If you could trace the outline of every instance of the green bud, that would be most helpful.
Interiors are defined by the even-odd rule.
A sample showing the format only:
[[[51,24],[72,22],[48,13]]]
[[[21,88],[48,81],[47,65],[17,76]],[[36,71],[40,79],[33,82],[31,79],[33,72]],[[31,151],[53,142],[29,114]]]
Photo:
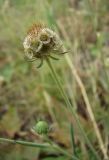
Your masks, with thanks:
[[[48,126],[47,122],[43,121],[40,121],[35,125],[34,130],[34,131],[41,135],[46,134],[47,134],[49,130],[49,126]]]

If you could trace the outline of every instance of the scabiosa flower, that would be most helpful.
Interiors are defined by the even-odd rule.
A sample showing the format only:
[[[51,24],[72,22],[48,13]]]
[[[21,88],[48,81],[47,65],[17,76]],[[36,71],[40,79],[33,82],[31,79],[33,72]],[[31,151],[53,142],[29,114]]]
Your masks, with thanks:
[[[40,59],[41,61],[40,65],[37,67],[41,67],[43,63],[43,60],[48,57],[52,58],[56,60],[58,59],[53,56],[56,55],[60,55],[66,53],[63,46],[61,41],[59,37],[55,32],[41,24],[34,24],[29,30],[25,39],[24,40],[23,47],[24,45],[25,53],[26,57],[31,61],[33,61],[37,59]]]
[[[37,122],[37,123],[34,127],[34,129],[33,127],[34,131],[40,135],[46,135],[49,131],[49,126],[47,122],[43,121],[41,121]]]

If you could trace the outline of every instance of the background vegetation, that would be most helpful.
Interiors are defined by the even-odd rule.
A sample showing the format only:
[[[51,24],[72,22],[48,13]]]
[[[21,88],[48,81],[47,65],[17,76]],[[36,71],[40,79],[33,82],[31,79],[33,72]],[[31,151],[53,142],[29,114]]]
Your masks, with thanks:
[[[49,134],[50,138],[61,146],[70,151],[71,147],[68,118],[72,123],[74,128],[76,148],[78,155],[81,159],[87,160],[88,153],[90,155],[90,159],[94,160],[92,156],[89,152],[85,142],[80,140],[81,134],[77,128],[74,121],[71,117],[67,110],[63,108],[65,104],[61,96],[57,91],[57,87],[50,74],[49,68],[45,64],[39,69],[36,68],[38,62],[32,63],[26,62],[24,58],[23,41],[28,29],[33,23],[42,22],[57,32],[60,36],[69,53],[68,54],[75,68],[70,68],[65,56],[61,57],[59,61],[53,62],[56,69],[60,77],[60,79],[68,95],[71,102],[77,111],[88,137],[99,154],[101,154],[93,127],[88,115],[86,108],[88,104],[91,106],[101,133],[108,151],[109,125],[109,52],[108,54],[109,46],[109,0],[0,0],[0,137],[5,137],[17,139],[22,139],[34,141],[40,141],[39,137],[34,136],[30,131],[32,127],[40,119],[46,120],[50,125],[53,128]],[[57,153],[47,151],[46,153],[37,149],[30,148],[17,145],[2,144],[0,147],[0,160],[45,160],[64,159],[64,157],[58,158]]]

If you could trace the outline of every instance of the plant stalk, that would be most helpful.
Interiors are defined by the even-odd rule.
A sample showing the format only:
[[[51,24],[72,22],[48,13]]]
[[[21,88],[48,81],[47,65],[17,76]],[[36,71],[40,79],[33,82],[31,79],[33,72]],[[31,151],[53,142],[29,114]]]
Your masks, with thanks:
[[[53,77],[57,84],[59,88],[60,92],[64,99],[67,107],[70,112],[71,112],[75,119],[79,129],[80,129],[81,132],[83,136],[91,150],[94,155],[97,159],[98,160],[100,160],[100,158],[93,147],[84,131],[84,130],[81,125],[78,117],[77,116],[77,115],[68,98],[59,80],[56,72],[49,58],[46,58],[46,61],[51,71]]]
[[[48,144],[40,144],[33,142],[23,141],[10,139],[0,138],[0,142],[5,142],[14,144],[18,144],[26,146],[33,147],[46,148],[51,146]]]
[[[53,148],[61,153],[62,153],[66,156],[72,159],[73,160],[81,160],[76,157],[76,156],[69,153],[64,149],[55,143],[50,139],[49,138],[49,137],[45,135],[44,137],[43,137],[45,141],[49,143],[52,147]]]
[[[35,147],[36,149],[36,147],[45,149],[48,148],[52,148],[60,152],[60,153],[64,153],[62,154],[70,158],[73,158],[73,160],[80,160],[74,156],[73,156],[57,145],[52,143],[53,142],[49,140],[47,144],[41,144],[33,142],[23,141],[10,139],[2,138],[0,138],[0,143],[6,143],[4,142],[14,144],[18,144],[31,147]]]

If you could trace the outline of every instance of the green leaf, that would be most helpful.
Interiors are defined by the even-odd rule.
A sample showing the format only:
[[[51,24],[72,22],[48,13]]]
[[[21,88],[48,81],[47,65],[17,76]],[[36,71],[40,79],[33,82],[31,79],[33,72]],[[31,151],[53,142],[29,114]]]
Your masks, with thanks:
[[[70,128],[71,139],[73,150],[75,156],[76,154],[76,147],[74,137],[74,130],[72,125],[71,123]]]

